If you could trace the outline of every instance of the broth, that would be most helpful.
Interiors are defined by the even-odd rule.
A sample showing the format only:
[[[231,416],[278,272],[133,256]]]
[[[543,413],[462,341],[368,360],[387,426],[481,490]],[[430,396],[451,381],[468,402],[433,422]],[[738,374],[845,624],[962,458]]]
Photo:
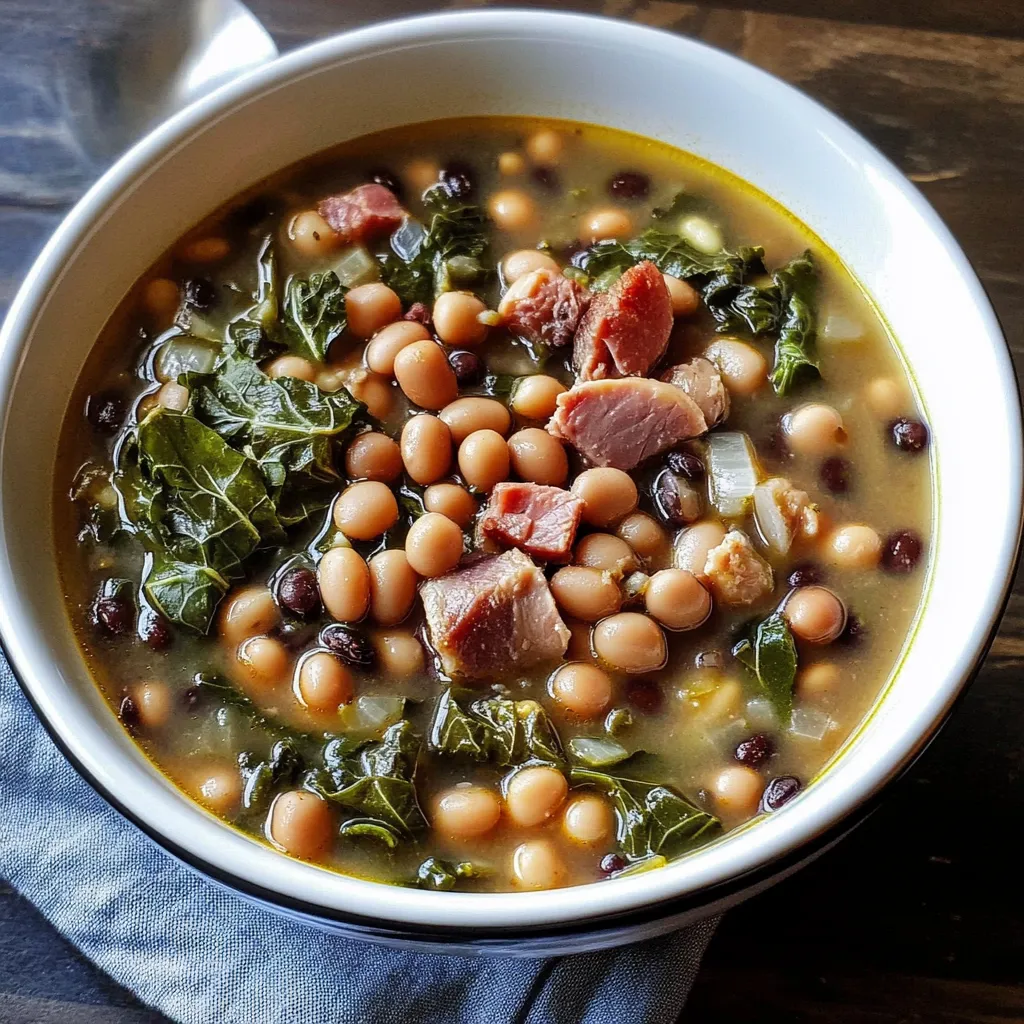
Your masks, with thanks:
[[[839,261],[804,226],[748,185],[694,157],[649,140],[596,126],[506,118],[434,122],[362,138],[289,169],[213,214],[148,270],[111,318],[81,375],[63,427],[55,478],[55,535],[71,621],[95,680],[149,758],[188,795],[245,833],[340,872],[397,884],[498,891],[582,883],[656,867],[716,834],[776,809],[814,778],[866,714],[899,658],[921,598],[931,506],[926,431],[886,325]],[[458,342],[443,346],[466,381],[457,389],[513,411],[482,407],[506,436],[546,425],[556,385],[523,389],[521,379],[538,374],[573,387],[572,349],[546,346],[507,326],[505,253],[538,249],[557,264],[562,297],[623,296],[644,248],[595,244],[590,235],[627,242],[652,225],[691,260],[715,262],[678,291],[670,340],[650,376],[710,352],[731,406],[725,423],[630,467],[639,506],[596,528],[607,489],[585,506],[574,548],[590,533],[620,534],[634,551],[616,570],[565,573],[557,559],[537,558],[571,632],[566,655],[519,666],[505,657],[453,680],[442,628],[407,591],[412,577],[401,555],[380,563],[374,608],[365,617],[364,559],[406,546],[424,576],[451,565],[452,530],[422,512],[448,506],[401,470],[441,459],[423,480],[466,482],[478,465],[462,446],[421,441],[419,463],[378,438],[364,462],[398,494],[398,519],[382,532],[366,525],[382,488],[357,491],[347,541],[330,500],[350,484],[344,453],[363,431],[399,439],[426,385],[451,386],[443,370],[419,369],[401,383],[365,368],[366,343],[352,328],[388,324],[444,274],[483,303],[436,305],[434,327]],[[210,427],[221,439],[186,467],[236,503],[259,491],[260,502],[203,548],[203,569],[160,546],[183,522],[167,475],[153,505],[152,478],[178,456]],[[276,373],[305,375],[312,398],[272,439],[253,441],[215,376],[227,337]],[[373,178],[398,188],[411,221],[352,247],[298,215]],[[803,367],[783,395],[766,380],[780,329],[801,344],[812,334],[786,277],[768,277],[808,248],[814,256],[817,375]],[[488,251],[437,263],[416,283],[410,222],[479,230],[477,205],[491,213]],[[559,478],[558,453],[534,433],[515,442],[505,479],[568,487],[587,464],[568,442],[568,478]],[[743,531],[720,577],[686,554],[696,520],[725,559],[717,523]],[[729,498],[720,459],[787,486]],[[754,256],[715,293],[721,251],[747,246],[763,246],[763,264]],[[465,555],[507,550],[478,514],[466,526]],[[620,625],[666,645],[667,659],[623,647]],[[326,605],[357,608],[334,633],[307,570],[318,571]],[[365,305],[341,294],[384,276],[403,301],[364,289]],[[596,358],[614,361],[615,317],[602,322]],[[341,432],[323,419],[350,414],[348,390],[369,407]],[[534,569],[505,559],[520,600]],[[263,531],[257,550],[238,555],[240,526]],[[646,608],[680,629],[662,629],[655,618],[608,621]],[[593,667],[554,681],[561,660]],[[565,642],[559,624],[530,643]],[[481,439],[480,473],[495,456]],[[489,501],[484,485],[470,495],[481,510]],[[735,601],[738,577],[753,596]],[[508,617],[504,631],[534,628]],[[621,476],[590,476],[606,489]],[[309,358],[328,337],[327,359]],[[309,280],[334,268],[342,280]],[[807,641],[820,624],[828,642]]]

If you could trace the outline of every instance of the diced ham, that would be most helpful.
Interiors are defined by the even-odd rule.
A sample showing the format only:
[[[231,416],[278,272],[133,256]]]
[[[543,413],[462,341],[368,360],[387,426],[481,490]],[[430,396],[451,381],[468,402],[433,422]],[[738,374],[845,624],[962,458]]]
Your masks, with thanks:
[[[700,408],[709,429],[721,423],[727,418],[730,406],[729,395],[717,367],[707,359],[700,356],[688,362],[672,367],[662,375],[661,380],[681,388],[695,401]]]
[[[646,261],[626,270],[607,292],[594,297],[576,332],[574,344],[574,365],[581,381],[645,375],[666,350],[673,324],[672,304],[663,276],[653,263]]]
[[[382,185],[372,183],[359,186],[344,194],[324,198],[318,205],[318,212],[339,235],[344,242],[360,242],[393,230],[399,226],[407,214],[393,193]]]
[[[771,593],[774,587],[772,568],[754,549],[748,537],[743,532],[733,529],[728,532],[720,544],[708,552],[703,574],[710,583],[715,598],[726,605],[750,605]]]
[[[621,378],[580,383],[558,396],[556,410],[546,428],[552,435],[571,444],[594,465],[630,470],[646,459],[685,440],[704,433],[707,427],[700,408],[681,388],[648,378]]]
[[[818,506],[811,501],[808,493],[797,488],[786,478],[774,477],[760,484],[754,491],[754,511],[759,530],[771,548],[779,554],[787,554],[795,541],[802,539],[814,539],[821,531],[821,514]]]
[[[563,562],[569,558],[583,509],[583,502],[574,494],[561,488],[526,482],[505,482],[495,485],[481,520],[481,534],[506,546],[515,546],[540,561]]]
[[[574,281],[553,270],[542,268],[527,274],[515,281],[501,299],[497,310],[502,319],[502,323],[515,333],[534,343],[556,348],[565,346],[571,341],[590,300],[590,293]]]
[[[497,556],[486,557],[444,576],[427,581],[420,589],[430,642],[440,658],[446,675],[462,678],[497,678],[542,662],[556,661],[564,655],[570,635],[558,612],[543,573],[519,550],[513,549]]]

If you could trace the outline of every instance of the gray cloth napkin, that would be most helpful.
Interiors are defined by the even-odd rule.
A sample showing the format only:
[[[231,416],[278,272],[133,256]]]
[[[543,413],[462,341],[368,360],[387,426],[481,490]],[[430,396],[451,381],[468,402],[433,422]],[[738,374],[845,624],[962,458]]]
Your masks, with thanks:
[[[42,729],[5,661],[0,656],[0,874],[33,903],[60,932],[106,972],[141,999],[182,1024],[522,1024],[661,1024],[678,1018],[716,923],[713,919],[667,937],[609,951],[538,960],[463,957],[402,952],[332,935],[287,920],[238,898],[172,859],[101,799],[76,773]]]

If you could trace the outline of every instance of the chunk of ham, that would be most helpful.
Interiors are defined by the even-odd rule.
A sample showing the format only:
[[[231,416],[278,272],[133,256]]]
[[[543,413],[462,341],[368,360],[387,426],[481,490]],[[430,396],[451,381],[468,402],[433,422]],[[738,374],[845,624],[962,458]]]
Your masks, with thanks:
[[[577,496],[562,488],[526,482],[505,482],[495,485],[481,520],[481,531],[484,536],[506,546],[513,546],[542,561],[559,562],[568,561],[583,510],[583,502]]]
[[[671,299],[662,274],[652,262],[645,261],[625,271],[609,290],[594,297],[575,334],[574,347],[574,365],[579,381],[645,375],[666,351],[673,324]]]
[[[359,186],[344,194],[327,197],[320,201],[317,208],[320,215],[341,237],[344,242],[360,242],[391,231],[398,227],[407,215],[405,210],[392,192],[382,185],[372,183]]]
[[[750,605],[771,593],[774,587],[772,568],[755,550],[746,534],[734,529],[728,532],[720,544],[709,551],[704,568],[704,575],[710,584],[714,597],[720,602],[730,605]]]
[[[576,282],[551,269],[541,268],[525,275],[514,282],[502,298],[497,309],[503,324],[515,333],[533,343],[556,348],[565,346],[572,340],[590,300],[590,293]]]
[[[703,434],[708,428],[699,406],[681,388],[653,379],[632,377],[579,383],[557,397],[556,411],[546,427],[552,435],[571,444],[592,464],[630,471],[646,459],[683,441]]]
[[[797,540],[816,538],[821,532],[821,514],[818,506],[811,501],[808,493],[797,488],[786,478],[776,477],[759,484],[754,491],[754,512],[759,530],[772,550],[782,555],[786,555]]]
[[[440,658],[445,673],[452,677],[474,679],[496,678],[544,662],[556,661],[564,655],[571,634],[561,619],[543,573],[521,550],[513,549],[500,555],[487,557],[423,584],[420,590],[430,642]]]
[[[721,423],[727,418],[730,406],[729,395],[717,367],[707,358],[698,357],[686,363],[673,366],[662,375],[661,380],[680,388],[688,394],[700,408],[709,429]]]

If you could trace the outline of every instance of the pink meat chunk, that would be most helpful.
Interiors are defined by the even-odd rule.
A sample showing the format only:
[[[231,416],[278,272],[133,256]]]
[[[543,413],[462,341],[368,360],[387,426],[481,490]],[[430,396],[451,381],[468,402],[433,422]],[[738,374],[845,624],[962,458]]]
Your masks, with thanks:
[[[593,299],[576,332],[574,344],[574,364],[579,379],[584,381],[646,374],[666,350],[673,325],[672,303],[663,276],[653,263],[645,261],[625,271],[609,290]]]
[[[538,269],[515,281],[503,297],[498,309],[503,323],[513,332],[533,343],[558,348],[567,345],[573,338],[590,300],[590,293],[576,282],[550,269]]]
[[[407,214],[393,193],[384,186],[373,183],[359,186],[344,194],[327,197],[320,201],[317,208],[320,215],[341,237],[344,242],[360,242],[393,230],[399,226]]]
[[[507,546],[513,546],[540,560],[554,562],[568,561],[583,510],[583,502],[569,491],[557,487],[525,482],[505,482],[495,485],[481,521],[481,530],[486,537]]]
[[[701,410],[709,429],[724,421],[728,416],[730,405],[729,394],[716,366],[707,359],[699,356],[686,363],[672,367],[662,375],[661,380],[681,388],[694,400]]]
[[[556,410],[547,426],[549,433],[573,446],[594,465],[615,467],[628,472],[646,459],[687,439],[698,436],[707,430],[707,424],[697,403],[679,387],[649,378],[622,378],[579,383],[558,396]]]
[[[543,573],[521,550],[513,549],[497,556],[486,557],[444,576],[427,581],[420,589],[430,642],[441,659],[443,670],[451,677],[481,679],[501,677],[536,664],[559,660],[564,654],[571,634],[561,619]]]

